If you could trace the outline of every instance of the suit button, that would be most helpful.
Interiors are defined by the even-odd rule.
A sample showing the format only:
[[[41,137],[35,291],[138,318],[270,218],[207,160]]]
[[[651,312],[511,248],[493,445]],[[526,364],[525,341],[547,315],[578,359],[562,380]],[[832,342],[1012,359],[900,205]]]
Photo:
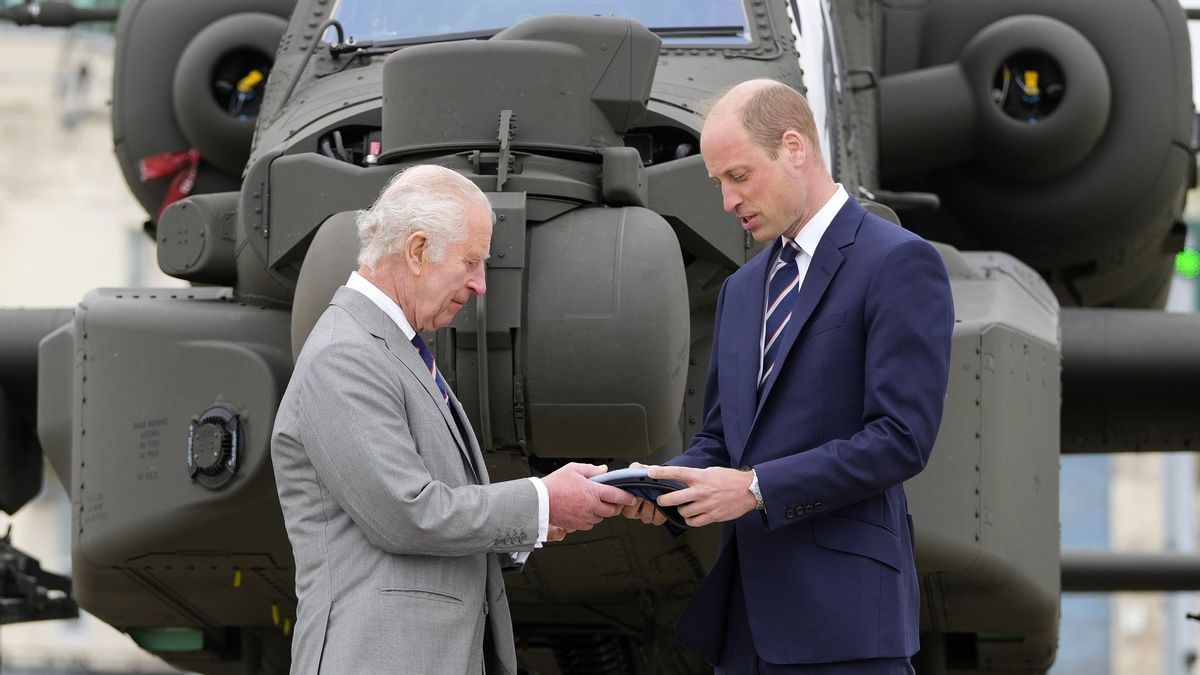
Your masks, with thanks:
[[[793,508],[789,508],[786,513],[786,517],[789,519],[793,519],[796,515],[796,510]]]
[[[752,468],[751,467],[747,465],[742,465],[740,468],[741,471],[748,471]]]
[[[805,506],[805,510],[804,508],[805,513],[810,513],[814,510],[814,506],[810,504],[810,505]]]
[[[816,501],[814,505],[815,508],[821,508],[823,505],[823,503],[819,501]]]

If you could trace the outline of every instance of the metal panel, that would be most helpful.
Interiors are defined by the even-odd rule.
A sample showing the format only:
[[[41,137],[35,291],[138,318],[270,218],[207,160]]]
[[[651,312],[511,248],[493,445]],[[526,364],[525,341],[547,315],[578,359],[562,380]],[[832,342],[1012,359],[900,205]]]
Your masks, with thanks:
[[[75,435],[74,466],[78,480],[71,492],[81,511],[75,557],[100,566],[122,565],[145,554],[180,550],[269,554],[277,563],[290,565],[290,549],[283,531],[269,457],[269,439],[275,411],[291,366],[287,313],[242,305],[230,300],[228,289],[94,290],[76,316],[76,369],[80,411]],[[230,485],[213,492],[190,480],[186,468],[187,428],[192,418],[219,401],[238,411],[245,436],[243,460]],[[221,525],[233,517],[258,527],[232,528]],[[250,522],[243,518],[248,511],[258,515]]]
[[[511,268],[521,268],[525,265],[526,227],[526,194],[522,193],[487,193],[496,217],[491,244],[491,257],[488,261],[488,269]]]
[[[645,209],[633,207],[618,209],[578,209],[531,230],[526,339],[527,387],[533,453],[547,457],[644,458],[677,433],[687,371],[689,310],[683,265],[675,235],[659,215]]]
[[[1030,668],[1029,657],[1047,666],[1053,658],[1058,616],[1058,478],[1059,350],[1057,336],[1058,311],[1047,289],[1025,266],[1007,255],[988,253],[963,254],[943,247],[955,301],[956,324],[947,401],[938,440],[928,469],[907,485],[916,531],[918,569],[922,576],[923,630],[951,633],[976,633],[979,662],[995,668]]]

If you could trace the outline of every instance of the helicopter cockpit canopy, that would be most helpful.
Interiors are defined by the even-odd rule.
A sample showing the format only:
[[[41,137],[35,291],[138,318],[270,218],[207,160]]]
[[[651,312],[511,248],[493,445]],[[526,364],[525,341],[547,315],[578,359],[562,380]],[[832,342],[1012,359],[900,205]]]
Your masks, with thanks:
[[[347,41],[393,44],[397,45],[489,37],[507,27],[529,18],[551,14],[590,16],[619,16],[636,20],[658,34],[666,44],[744,45],[750,41],[750,23],[742,0],[718,0],[702,3],[680,0],[645,3],[616,0],[536,0],[473,2],[461,0],[433,3],[410,0],[340,0],[331,17],[342,24]],[[336,38],[331,30],[325,37],[327,42]]]

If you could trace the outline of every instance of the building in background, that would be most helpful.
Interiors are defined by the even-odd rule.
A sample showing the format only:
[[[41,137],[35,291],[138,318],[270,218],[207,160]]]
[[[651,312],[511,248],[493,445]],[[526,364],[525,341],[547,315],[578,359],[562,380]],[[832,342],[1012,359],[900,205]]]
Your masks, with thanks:
[[[145,214],[127,189],[113,154],[109,109],[113,61],[113,39],[104,32],[10,27],[0,23],[0,235],[0,307],[72,307],[92,288],[107,286],[180,286],[184,284],[159,272],[153,243],[142,230]],[[137,648],[127,636],[82,611],[80,619],[0,626],[0,673],[100,672],[127,673],[174,672],[166,665]],[[70,575],[70,504],[48,463],[43,492],[11,518],[0,512],[0,534],[11,525],[14,545],[40,560],[45,570]]]

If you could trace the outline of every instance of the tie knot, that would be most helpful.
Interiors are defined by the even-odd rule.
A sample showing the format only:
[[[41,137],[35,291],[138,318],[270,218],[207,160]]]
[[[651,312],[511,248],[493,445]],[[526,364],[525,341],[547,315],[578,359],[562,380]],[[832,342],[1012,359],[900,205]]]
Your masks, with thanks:
[[[785,242],[781,249],[780,256],[780,261],[786,264],[790,264],[794,262],[801,249],[799,247],[794,241],[785,240]]]
[[[412,338],[411,342],[418,351],[420,357],[427,367],[432,371],[436,368],[434,364],[433,356],[427,345],[420,335],[418,334]]]
[[[428,350],[427,346],[425,342],[419,334],[415,334],[411,341],[414,346],[420,351],[424,352]]]
[[[448,386],[436,366],[433,356],[424,341],[418,333],[412,338],[411,342],[418,351],[420,357],[436,383],[444,400],[449,401],[449,391]]]

